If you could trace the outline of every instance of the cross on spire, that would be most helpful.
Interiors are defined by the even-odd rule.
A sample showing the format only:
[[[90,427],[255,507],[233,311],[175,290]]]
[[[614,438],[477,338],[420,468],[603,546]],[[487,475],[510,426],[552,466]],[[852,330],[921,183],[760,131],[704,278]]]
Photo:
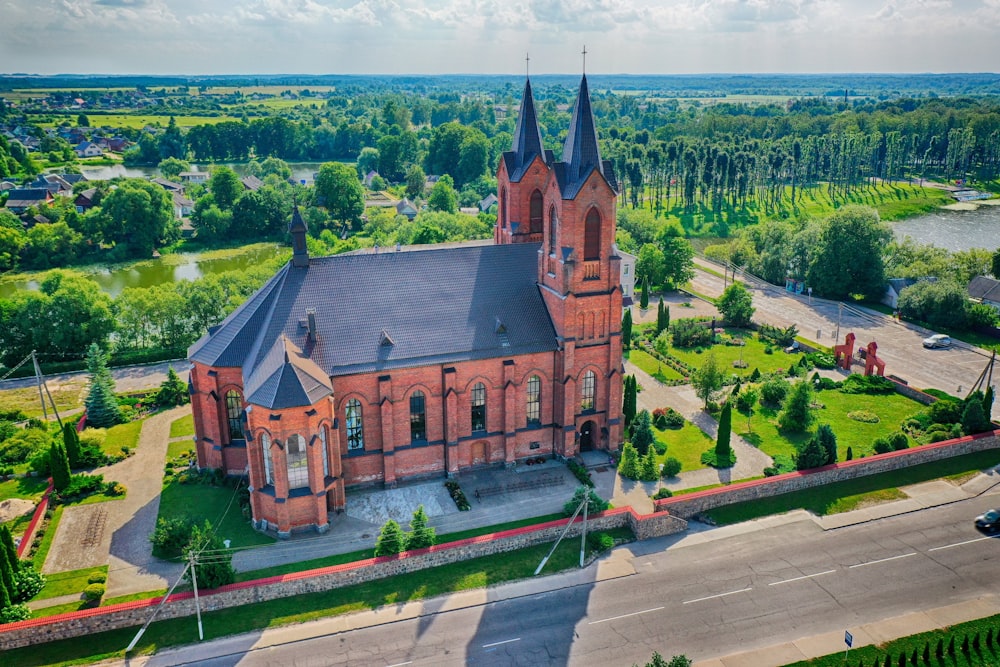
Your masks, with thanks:
[[[586,59],[587,51],[585,45],[584,46],[582,51],[583,61],[583,72],[585,75],[586,69]]]

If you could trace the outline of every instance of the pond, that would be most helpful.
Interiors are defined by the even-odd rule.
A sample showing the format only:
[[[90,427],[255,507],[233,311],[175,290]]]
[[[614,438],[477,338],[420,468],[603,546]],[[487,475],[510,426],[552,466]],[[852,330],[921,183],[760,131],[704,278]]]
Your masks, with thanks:
[[[109,180],[116,177],[143,178],[160,177],[159,169],[152,167],[127,167],[121,164],[91,167],[81,167],[81,171],[89,180]],[[299,181],[313,182],[313,174],[317,172],[323,162],[290,162],[288,164],[292,171],[293,178]],[[241,176],[246,175],[247,163],[219,163],[218,165],[212,164],[191,164],[191,171],[208,171],[214,166],[228,166]]]
[[[89,267],[81,270],[96,282],[102,290],[114,297],[127,287],[149,287],[163,283],[197,279],[203,276],[227,271],[249,269],[288,251],[277,244],[255,244],[228,252],[211,251],[204,253],[181,253],[166,255],[162,258],[109,267]],[[37,289],[39,284],[35,277],[0,280],[0,298],[8,298],[21,289]]]
[[[908,236],[920,244],[931,244],[954,251],[982,248],[992,251],[1000,247],[1000,205],[981,205],[975,210],[963,211],[941,210],[893,223],[892,228],[897,240]]]

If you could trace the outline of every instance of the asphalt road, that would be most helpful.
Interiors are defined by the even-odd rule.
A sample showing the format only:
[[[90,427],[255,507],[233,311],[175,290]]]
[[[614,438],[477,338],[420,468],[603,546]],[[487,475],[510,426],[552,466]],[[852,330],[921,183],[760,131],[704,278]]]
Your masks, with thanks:
[[[809,519],[753,530],[737,526],[626,545],[636,574],[505,600],[448,611],[446,599],[427,601],[422,617],[346,631],[343,618],[322,620],[297,637],[293,627],[284,643],[254,650],[259,635],[250,634],[191,647],[140,662],[150,665],[195,664],[217,666],[248,665],[620,665],[643,664],[655,649],[667,657],[682,653],[698,661],[764,647],[951,604],[968,604],[986,594],[995,594],[1000,542],[976,533],[971,518],[1000,499],[999,494],[826,532]]]
[[[935,388],[963,398],[986,366],[989,359],[989,352],[958,342],[950,349],[924,349],[921,342],[933,332],[910,324],[895,322],[892,318],[874,312],[859,314],[853,309],[845,308],[841,311],[838,302],[815,298],[788,295],[784,290],[771,286],[762,289],[751,284],[756,320],[783,327],[795,324],[803,337],[831,347],[840,322],[838,343],[842,343],[848,332],[855,332],[858,346],[866,346],[872,339],[878,343],[878,356],[886,361],[885,373],[901,377],[917,388]],[[696,292],[714,297],[720,295],[725,287],[724,279],[699,269],[691,285]],[[993,381],[995,388],[1000,384],[1000,367],[994,370]],[[994,402],[993,416],[1000,419],[1000,402]],[[863,366],[856,363],[854,372],[863,372]]]

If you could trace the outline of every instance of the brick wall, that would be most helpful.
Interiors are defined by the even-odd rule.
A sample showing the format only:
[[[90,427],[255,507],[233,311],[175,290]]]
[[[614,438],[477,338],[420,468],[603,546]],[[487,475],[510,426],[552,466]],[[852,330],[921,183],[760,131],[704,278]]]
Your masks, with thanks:
[[[435,546],[391,557],[384,557],[226,586],[214,591],[202,591],[200,596],[202,611],[218,610],[307,593],[318,592],[504,552],[554,541],[566,526],[568,518],[527,527]],[[161,598],[155,598],[25,621],[0,626],[0,649],[4,650],[116,629],[138,626],[145,622]],[[639,540],[685,531],[688,522],[664,512],[650,515],[638,515],[629,507],[608,511],[588,519],[588,532],[629,526]],[[173,594],[159,613],[158,620],[194,615],[195,611],[192,593]],[[579,517],[568,532],[566,537],[579,536],[582,524]]]
[[[727,505],[769,497],[831,483],[899,469],[974,452],[1000,448],[1000,430],[888,453],[826,466],[811,470],[791,473],[669,498],[655,501],[656,511],[666,511],[678,517],[690,518],[701,512]]]

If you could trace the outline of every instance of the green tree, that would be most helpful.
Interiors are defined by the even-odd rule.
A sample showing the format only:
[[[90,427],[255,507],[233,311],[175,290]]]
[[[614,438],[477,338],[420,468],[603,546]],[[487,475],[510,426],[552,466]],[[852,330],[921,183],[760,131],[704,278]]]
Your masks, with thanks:
[[[398,554],[405,550],[407,538],[398,523],[394,519],[389,519],[383,526],[377,540],[374,552],[376,556],[382,556]]]
[[[138,256],[149,256],[157,245],[172,243],[180,237],[180,223],[174,216],[171,197],[163,187],[142,179],[126,179],[104,197],[101,204],[98,223],[105,242],[112,243],[125,246],[131,254]]]
[[[248,191],[241,195],[233,208],[230,228],[232,235],[238,238],[256,238],[276,235],[286,232],[292,206],[292,201],[275,188],[268,185],[254,191]],[[328,209],[332,216],[333,212]]]
[[[5,558],[0,560],[0,611],[4,610],[12,605],[16,592],[13,576],[13,572],[9,563]]]
[[[963,411],[961,420],[962,428],[962,432],[967,435],[982,433],[991,430],[991,425],[983,410],[982,400],[973,399],[967,402]]]
[[[184,137],[176,123],[175,117],[171,116],[166,129],[159,139],[158,144],[159,153],[161,158],[170,158],[168,157],[183,158],[187,156],[187,145]]]
[[[677,476],[682,468],[682,463],[677,459],[673,457],[666,457],[662,470],[662,477],[667,478]]]
[[[19,256],[21,252],[27,244],[27,236],[21,229],[14,229],[0,225],[0,272],[8,271],[17,268]]]
[[[244,191],[243,185],[239,177],[232,168],[224,166],[214,168],[208,183],[209,189],[216,204],[223,211],[231,210],[237,200]]]
[[[935,281],[921,281],[903,290],[898,299],[898,308],[905,318],[926,322],[936,326],[962,327],[966,326],[971,305],[965,288],[950,279]]]
[[[820,443],[816,437],[811,437],[807,442],[803,448],[798,452],[795,458],[796,466],[796,470],[806,470],[826,465],[828,454]]]
[[[637,381],[634,375],[629,375],[625,377],[624,386],[623,412],[623,416],[626,430],[630,427],[635,418],[637,409]]]
[[[785,402],[778,419],[779,428],[784,431],[791,432],[806,432],[810,427],[814,419],[811,405],[813,396],[811,384],[805,380],[794,384]]]
[[[631,348],[633,323],[631,309],[627,308],[623,316],[621,327],[621,331],[623,347],[626,351]]]
[[[662,295],[660,295],[657,309],[656,332],[657,337],[662,331],[667,329],[669,325],[669,315],[666,309]]]
[[[81,461],[81,452],[79,439],[74,423],[68,422],[62,427],[62,439],[64,448],[71,468],[75,468],[80,467]]]
[[[1000,279],[1000,248],[999,248],[993,252],[991,259],[991,271],[994,278]]]
[[[982,404],[984,416],[989,420],[991,417],[994,400],[994,391],[992,385],[986,387],[987,388],[984,395]]]
[[[622,455],[618,467],[618,471],[621,476],[630,479],[638,479],[640,470],[639,456],[638,452],[631,442],[626,441],[623,445],[622,450]]]
[[[428,518],[426,513],[422,504],[420,504],[414,513],[410,525],[410,532],[406,537],[406,550],[411,550],[429,547],[436,543],[436,530],[428,525]]]
[[[683,238],[672,236],[668,236],[663,240],[662,245],[664,260],[664,286],[675,288],[682,286],[694,277],[694,251],[689,241]]]
[[[587,486],[581,486],[576,489],[572,498],[564,505],[563,512],[565,516],[571,516],[582,503],[586,497],[587,500],[587,512],[591,515],[607,510],[609,506],[608,502],[600,497],[593,489]]]
[[[173,181],[177,180],[182,172],[189,171],[191,166],[188,162],[174,157],[169,157],[159,162],[157,168],[165,179]]]
[[[77,127],[90,127],[90,123],[88,118],[86,114],[80,113],[77,117]]]
[[[737,327],[745,327],[749,325],[755,309],[752,305],[752,296],[742,283],[734,282],[726,288],[717,301],[716,305],[726,322]]]
[[[641,287],[640,298],[640,308],[644,311],[648,309],[649,301],[649,281],[648,277],[644,276]]]
[[[830,425],[822,422],[818,427],[815,437],[819,445],[825,454],[825,464],[829,464],[836,463],[838,459],[837,446],[837,438]]]
[[[224,211],[216,204],[213,196],[209,194],[201,197],[196,201],[190,218],[193,226],[197,232],[199,240],[219,240],[224,239],[232,224],[233,216],[231,211]]]
[[[17,553],[9,526],[3,523],[0,527],[0,559],[5,559],[9,564],[12,575],[17,573],[21,566]]]
[[[641,456],[645,456],[655,439],[652,424],[651,416],[648,410],[644,409],[638,413],[633,421],[633,427],[632,444]]]
[[[70,485],[71,478],[71,474],[69,461],[65,450],[59,441],[55,441],[50,445],[49,454],[49,459],[50,469],[54,487],[57,492],[63,490]]]
[[[155,399],[156,406],[171,407],[185,404],[189,399],[188,386],[178,375],[171,365],[168,370],[168,376],[160,386]]]
[[[20,263],[23,267],[37,269],[46,269],[68,265],[77,260],[84,249],[84,236],[69,226],[65,221],[50,224],[42,223],[34,225],[22,236],[10,238],[8,242],[11,247],[21,244],[21,254]]]
[[[731,433],[732,407],[730,403],[726,402],[723,406],[718,424],[717,438],[715,447],[716,459],[720,464],[723,462],[728,461],[731,455]]]
[[[893,237],[887,226],[880,222],[877,211],[866,207],[852,205],[841,208],[827,219],[823,226],[808,269],[808,282],[820,295],[835,299],[842,299],[853,293],[862,295],[869,299],[881,297],[885,287],[883,249]]]
[[[643,481],[656,481],[659,477],[659,466],[656,459],[656,453],[654,448],[650,447],[641,460],[640,467],[640,473],[639,478]]]
[[[348,165],[337,162],[328,162],[321,166],[315,181],[315,192],[318,204],[325,206],[332,218],[346,227],[358,229],[361,217],[364,212],[364,189],[354,170]]]
[[[691,383],[695,390],[697,396],[703,400],[705,409],[707,409],[709,401],[721,390],[724,382],[724,374],[713,352],[708,352],[704,357],[701,367],[695,370],[691,376]]]
[[[432,188],[428,196],[428,207],[433,211],[440,211],[450,213],[456,213],[458,210],[458,197],[454,187],[454,183],[452,179],[449,175],[445,174],[439,178]]]
[[[88,349],[87,358],[87,364],[90,377],[90,383],[87,396],[85,401],[87,423],[97,427],[106,427],[111,426],[121,421],[121,413],[114,392],[114,381],[107,367],[107,358],[105,354],[97,344],[93,342]]]
[[[416,200],[423,197],[426,180],[426,175],[423,169],[418,165],[415,164],[410,166],[406,173],[405,180],[406,187],[405,194],[411,200]]]
[[[666,260],[662,249],[652,243],[648,243],[641,246],[636,262],[636,274],[643,276],[644,281],[648,279],[649,283],[653,285],[663,285],[666,273]]]
[[[191,538],[183,553],[184,559],[189,559],[194,553],[198,589],[214,589],[235,582],[235,571],[232,566],[232,553],[228,551],[222,539],[216,532],[210,522],[206,520],[203,525],[194,525],[191,529]],[[185,576],[187,581],[192,581],[190,570]]]

